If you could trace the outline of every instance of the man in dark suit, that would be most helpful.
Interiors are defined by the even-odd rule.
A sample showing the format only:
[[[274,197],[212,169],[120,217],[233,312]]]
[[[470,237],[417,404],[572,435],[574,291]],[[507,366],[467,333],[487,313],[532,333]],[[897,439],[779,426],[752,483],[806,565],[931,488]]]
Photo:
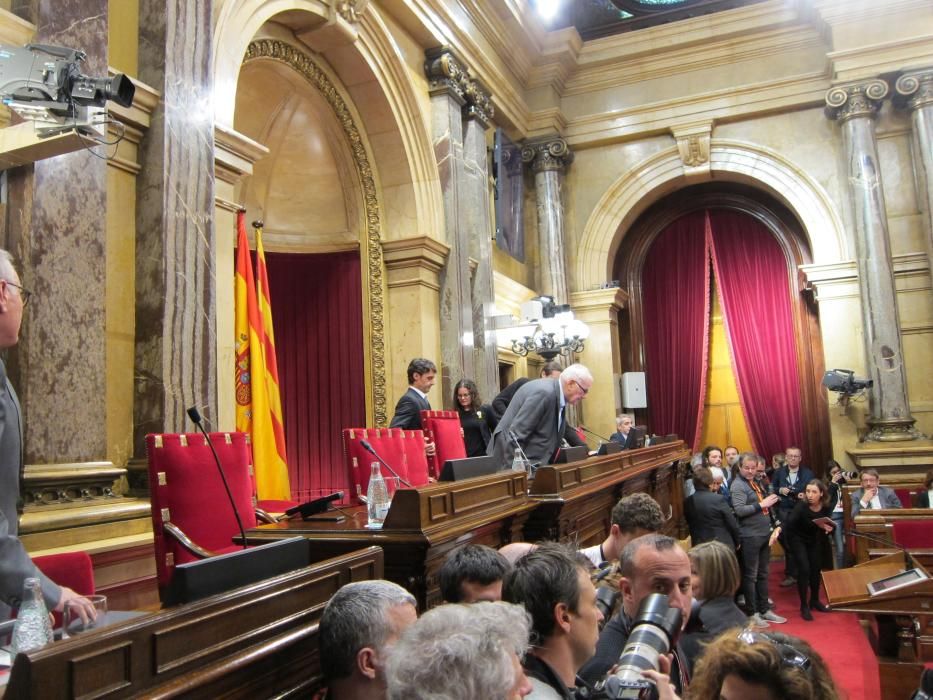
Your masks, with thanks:
[[[435,365],[432,361],[422,358],[415,358],[409,363],[407,371],[409,388],[398,401],[389,427],[410,430],[419,430],[423,427],[419,411],[432,409],[426,395],[435,383],[437,370]]]
[[[853,518],[858,515],[861,511],[869,509],[899,509],[903,506],[898,496],[892,489],[880,485],[880,478],[878,472],[874,469],[866,469],[861,472],[860,478],[861,488],[853,492],[851,498]]]
[[[802,452],[799,447],[788,447],[785,451],[785,464],[774,472],[770,488],[771,492],[779,496],[779,501],[775,509],[779,521],[784,522],[798,501],[802,499],[806,485],[815,478],[813,472],[805,466],[801,466]],[[785,528],[781,528],[780,542],[785,552],[785,579],[781,582],[781,586],[786,587],[796,583],[796,563],[790,553],[790,542],[789,533],[785,533]]]
[[[68,587],[57,585],[38,570],[18,537],[20,503],[20,481],[23,468],[22,429],[20,405],[15,391],[6,374],[5,365],[0,360],[0,621],[10,619],[10,608],[19,606],[26,578],[34,577],[39,579],[43,597],[48,608],[61,612],[67,605],[84,617],[97,615],[92,603]],[[24,307],[30,294],[24,289],[7,251],[0,249],[0,350],[17,345]]]
[[[565,433],[566,427],[566,407],[580,402],[587,394],[593,384],[593,377],[587,368],[579,364],[574,364],[565,369],[557,379],[541,379],[530,381],[519,389],[496,428],[487,451],[495,460],[500,469],[508,468],[514,456],[515,446],[510,434],[518,441],[531,463],[544,464],[551,463]]]
[[[711,490],[714,480],[712,472],[708,467],[699,467],[694,472],[693,483],[697,491],[685,500],[684,512],[689,528],[692,544],[695,545],[714,540],[718,541],[735,550],[739,542],[740,532],[737,521],[729,505],[719,492]]]
[[[512,399],[520,388],[533,380],[528,377],[521,377],[510,384],[495,397],[491,404],[494,415],[494,422],[498,422],[504,415]],[[562,371],[560,363],[552,360],[546,363],[541,369],[540,378],[545,379],[555,379],[559,377]],[[586,446],[586,442],[580,436],[576,429],[567,422],[563,437],[570,446]]]

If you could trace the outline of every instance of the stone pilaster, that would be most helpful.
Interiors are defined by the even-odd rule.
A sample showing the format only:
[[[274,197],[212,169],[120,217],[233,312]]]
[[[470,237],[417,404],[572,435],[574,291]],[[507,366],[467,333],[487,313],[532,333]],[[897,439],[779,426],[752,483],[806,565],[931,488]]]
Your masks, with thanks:
[[[933,274],[933,67],[922,70],[907,72],[899,77],[895,84],[894,102],[896,106],[910,111],[919,163],[920,181],[926,204],[926,245],[931,274]]]
[[[563,171],[574,159],[567,142],[557,136],[543,139],[526,142],[522,149],[522,160],[531,166],[534,173],[539,244],[540,271],[539,284],[542,294],[552,296],[558,304],[569,303],[568,265],[565,241],[565,224],[561,189]]]
[[[217,422],[217,358],[215,268],[216,248],[214,210],[214,155],[212,113],[212,3],[208,0],[139,0],[139,53],[140,77],[162,93],[162,103],[153,115],[151,127],[142,144],[137,192],[136,382],[134,439],[137,454],[142,455],[144,435],[149,432],[178,432],[192,428],[185,415],[185,408],[197,405],[211,429]]]
[[[10,355],[11,375],[21,398],[24,417],[25,459],[28,463],[89,462],[107,458],[106,367],[107,231],[107,167],[105,148],[86,145],[76,152],[40,160],[33,165],[9,172],[9,201],[17,204],[11,219],[9,245],[24,284],[36,296],[26,309],[19,345]],[[108,76],[108,0],[90,0],[80,3],[62,3],[51,0],[36,0],[27,6],[21,3],[16,11],[36,24],[35,43],[57,45],[84,50],[88,56],[79,68],[84,74],[96,77]]]
[[[869,374],[874,384],[870,394],[869,441],[905,441],[919,438],[908,403],[906,378],[885,205],[875,138],[874,118],[889,90],[887,83],[880,80],[868,81],[835,87],[826,94],[826,116],[839,122],[842,130],[857,249],[857,260],[866,355]]]
[[[445,46],[426,51],[425,72],[429,80],[429,91],[431,99],[432,136],[444,200],[446,242],[450,250],[446,263],[440,274],[441,389],[444,397],[450,396],[457,381],[464,377],[474,378],[473,309],[469,270],[470,240],[469,211],[472,201],[464,149],[463,107],[467,104],[471,83],[466,69],[456,56]]]

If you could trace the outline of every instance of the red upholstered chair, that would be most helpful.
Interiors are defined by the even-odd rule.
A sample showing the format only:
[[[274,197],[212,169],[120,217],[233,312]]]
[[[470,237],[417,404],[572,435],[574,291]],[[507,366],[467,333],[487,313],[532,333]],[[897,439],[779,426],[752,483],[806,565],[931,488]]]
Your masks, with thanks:
[[[933,548],[933,521],[929,520],[897,520],[893,522],[893,538],[896,543],[907,548],[920,548],[924,549]]]
[[[421,411],[422,424],[428,437],[435,443],[436,453],[434,458],[428,458],[432,476],[437,477],[445,462],[452,459],[459,459],[467,457],[462,428],[458,413],[454,411],[429,410],[431,411]]]
[[[50,579],[60,586],[65,586],[82,595],[92,595],[96,592],[95,586],[92,560],[86,552],[79,551],[35,557],[31,559],[38,569]],[[54,627],[60,627],[62,623],[61,613],[54,612],[55,620]]]
[[[911,508],[912,506],[911,493],[909,489],[903,488],[905,489],[894,489],[895,494],[897,495],[900,501],[903,508]]]
[[[362,447],[362,441],[366,440],[384,461],[394,468],[402,478],[407,478],[407,471],[401,443],[398,436],[402,431],[398,429],[378,428],[346,428],[342,432],[344,455],[352,491],[348,499],[355,503],[361,503],[359,496],[366,496],[371,470],[371,464],[378,461],[373,455]],[[381,470],[385,477],[391,476],[390,472],[382,465]]]
[[[425,450],[425,433],[421,430],[397,430],[405,463],[406,477],[413,487],[423,486],[429,482],[430,469],[428,459]]]
[[[204,436],[198,433],[181,434],[150,434],[146,436],[152,517],[158,582],[161,593],[170,584],[175,565],[239,549],[231,540],[239,530],[209,446]],[[250,474],[251,454],[245,433],[210,433],[244,529],[256,527],[257,521],[253,498],[253,484]]]

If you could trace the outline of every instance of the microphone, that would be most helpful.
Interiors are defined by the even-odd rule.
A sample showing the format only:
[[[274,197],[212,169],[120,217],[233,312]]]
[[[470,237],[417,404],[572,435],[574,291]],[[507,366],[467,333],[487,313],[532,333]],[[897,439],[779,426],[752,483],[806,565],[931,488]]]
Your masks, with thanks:
[[[216,451],[209,435],[203,427],[201,417],[196,407],[189,407],[186,412],[189,417],[205,437],[214,459],[216,465],[219,472],[241,536],[243,541],[243,549],[247,548],[245,532],[241,519],[238,512],[218,455]]]
[[[894,548],[904,553],[905,561],[905,568],[910,569],[914,568],[914,564],[912,556],[907,548],[894,542],[886,540],[876,536],[851,530],[844,530],[844,535],[850,535],[857,538],[862,538],[883,545],[887,548]]]
[[[404,484],[407,488],[413,488],[412,484],[403,478],[378,454],[367,440],[361,439],[360,444],[366,451],[370,453],[384,466],[390,471],[392,475],[399,479],[400,483]]]
[[[526,463],[530,464],[530,461],[527,456],[522,447],[522,446],[514,432],[510,428],[507,434],[509,438],[519,453],[521,457]]]
[[[302,520],[307,520],[313,515],[328,511],[330,503],[341,500],[344,496],[344,492],[338,491],[327,496],[317,498],[307,502],[287,509],[284,514],[288,519],[300,513]]]
[[[600,435],[590,430],[581,424],[578,428],[591,435],[594,437],[598,438],[601,442],[605,443],[610,442],[610,439]]]

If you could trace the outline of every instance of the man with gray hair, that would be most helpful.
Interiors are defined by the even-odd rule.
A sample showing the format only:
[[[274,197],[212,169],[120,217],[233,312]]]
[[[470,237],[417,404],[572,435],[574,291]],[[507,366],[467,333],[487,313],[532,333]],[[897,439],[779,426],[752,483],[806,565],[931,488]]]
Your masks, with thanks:
[[[349,700],[378,699],[386,697],[385,667],[389,649],[401,635],[417,618],[415,598],[401,586],[384,580],[375,580],[350,583],[340,588],[327,604],[321,617],[319,638],[321,666],[327,686],[326,700]]]
[[[548,464],[553,461],[565,432],[567,421],[566,408],[581,402],[592,386],[593,378],[589,370],[581,364],[573,364],[563,370],[557,379],[541,379],[530,381],[519,389],[497,426],[488,447],[488,454],[492,456],[500,469],[507,469],[511,463],[516,450],[515,443],[519,444],[532,464]]]
[[[446,700],[515,700],[531,693],[531,686],[519,662],[528,647],[530,624],[529,615],[522,607],[502,602],[480,602],[471,605],[461,604],[444,605],[430,610],[406,630],[390,652],[386,669],[389,700],[417,700],[442,698]]]
[[[82,618],[96,616],[94,607],[88,600],[67,587],[57,585],[38,570],[18,537],[18,525],[21,506],[20,495],[20,482],[23,466],[22,418],[17,395],[7,376],[4,363],[0,359],[0,621],[10,618],[10,608],[19,606],[26,578],[38,578],[46,605],[51,609],[62,611],[67,606],[80,614]],[[22,285],[8,252],[0,248],[0,350],[17,345],[24,309],[31,295]]]

